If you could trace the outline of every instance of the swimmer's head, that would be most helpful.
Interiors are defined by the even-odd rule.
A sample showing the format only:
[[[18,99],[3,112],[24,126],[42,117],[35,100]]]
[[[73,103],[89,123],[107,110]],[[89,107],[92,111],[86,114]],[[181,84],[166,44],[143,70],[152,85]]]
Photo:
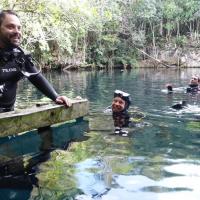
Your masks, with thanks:
[[[198,86],[198,85],[200,81],[199,77],[195,75],[194,74],[190,80],[189,86],[192,87]]]
[[[128,110],[129,107],[131,102],[130,96],[131,95],[120,90],[115,90],[114,94],[114,98],[112,102],[112,111],[116,113],[122,112]]]
[[[171,92],[172,90],[173,92],[173,88],[171,84],[167,84],[166,86],[167,90]]]

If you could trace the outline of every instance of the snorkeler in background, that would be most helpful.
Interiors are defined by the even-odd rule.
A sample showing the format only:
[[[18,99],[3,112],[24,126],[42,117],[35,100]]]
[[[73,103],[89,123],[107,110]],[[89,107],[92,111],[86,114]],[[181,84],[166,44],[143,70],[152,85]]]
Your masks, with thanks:
[[[169,93],[173,92],[173,88],[172,84],[166,84],[166,86],[168,93]]]
[[[166,84],[166,87],[165,85],[167,92],[168,93],[170,93],[168,94],[175,92],[180,92],[182,91],[188,93],[199,93],[200,91],[200,79],[197,75],[193,75],[189,82],[189,83],[187,87],[182,87],[174,88],[172,84],[170,83]]]
[[[200,81],[200,78],[197,76],[192,76],[192,78],[191,78],[188,86],[190,87],[187,87],[186,92],[188,92],[189,94],[189,92],[193,93],[198,92],[200,91],[199,85]]]
[[[176,110],[180,110],[187,107],[187,102],[184,100],[179,103],[172,105],[172,108]]]

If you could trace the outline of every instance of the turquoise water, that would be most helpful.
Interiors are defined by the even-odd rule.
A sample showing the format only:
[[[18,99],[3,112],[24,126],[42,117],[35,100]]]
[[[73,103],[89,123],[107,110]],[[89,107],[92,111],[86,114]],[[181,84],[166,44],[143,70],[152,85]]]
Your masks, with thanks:
[[[54,200],[77,199],[127,200],[171,200],[184,199],[196,200],[200,199],[199,183],[200,179],[200,162],[199,158],[200,152],[200,104],[199,100],[200,94],[187,94],[182,90],[169,94],[164,91],[166,83],[171,83],[178,88],[187,86],[190,78],[193,74],[200,74],[200,69],[184,69],[180,71],[173,69],[136,69],[129,71],[68,72],[64,74],[54,73],[45,74],[55,87],[59,93],[64,94],[72,98],[79,96],[86,98],[90,101],[90,114],[86,117],[85,121],[53,127],[50,135],[41,137],[34,131],[29,133],[23,138],[0,139],[0,153],[5,156],[22,158],[23,154],[32,158],[27,160],[29,167],[24,167],[27,174],[21,177],[21,168],[12,175],[13,171],[8,169],[7,174],[2,174],[2,181],[0,193],[0,199],[50,199]],[[114,129],[111,115],[102,111],[111,104],[114,89],[123,90],[131,94],[132,100],[131,110],[136,109],[144,113],[145,117],[140,125],[129,129],[128,138],[113,134]],[[48,101],[25,80],[19,86],[17,108],[29,106],[39,100]],[[185,109],[178,111],[171,109],[171,105],[185,99],[189,105]],[[19,181],[16,176],[20,177],[21,184],[16,185],[15,180]],[[5,175],[9,177],[9,183],[5,181]],[[18,146],[16,141],[23,143]],[[20,165],[15,163],[17,167]]]

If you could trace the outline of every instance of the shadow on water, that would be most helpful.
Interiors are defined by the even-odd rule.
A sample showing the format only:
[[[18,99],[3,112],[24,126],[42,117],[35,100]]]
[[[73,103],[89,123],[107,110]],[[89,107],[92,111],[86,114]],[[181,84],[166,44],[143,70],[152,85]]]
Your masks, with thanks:
[[[42,128],[37,131],[37,130],[32,131],[22,135],[2,138],[0,140],[0,200],[14,199],[25,200],[29,198],[31,190],[33,189],[33,186],[38,187],[38,180],[36,176],[38,168],[37,166],[41,163],[48,160],[51,156],[51,152],[58,149],[67,150],[68,146],[73,142],[80,142],[88,139],[84,134],[88,129],[88,121],[81,119],[79,120],[47,128]]]

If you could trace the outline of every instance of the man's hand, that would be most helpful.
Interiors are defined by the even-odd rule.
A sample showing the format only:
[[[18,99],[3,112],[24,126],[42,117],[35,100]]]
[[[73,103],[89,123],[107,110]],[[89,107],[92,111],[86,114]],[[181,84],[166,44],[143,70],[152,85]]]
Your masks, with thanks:
[[[69,98],[65,96],[59,96],[57,97],[55,102],[58,104],[63,104],[67,106],[67,107],[71,107],[72,103],[72,100]]]

